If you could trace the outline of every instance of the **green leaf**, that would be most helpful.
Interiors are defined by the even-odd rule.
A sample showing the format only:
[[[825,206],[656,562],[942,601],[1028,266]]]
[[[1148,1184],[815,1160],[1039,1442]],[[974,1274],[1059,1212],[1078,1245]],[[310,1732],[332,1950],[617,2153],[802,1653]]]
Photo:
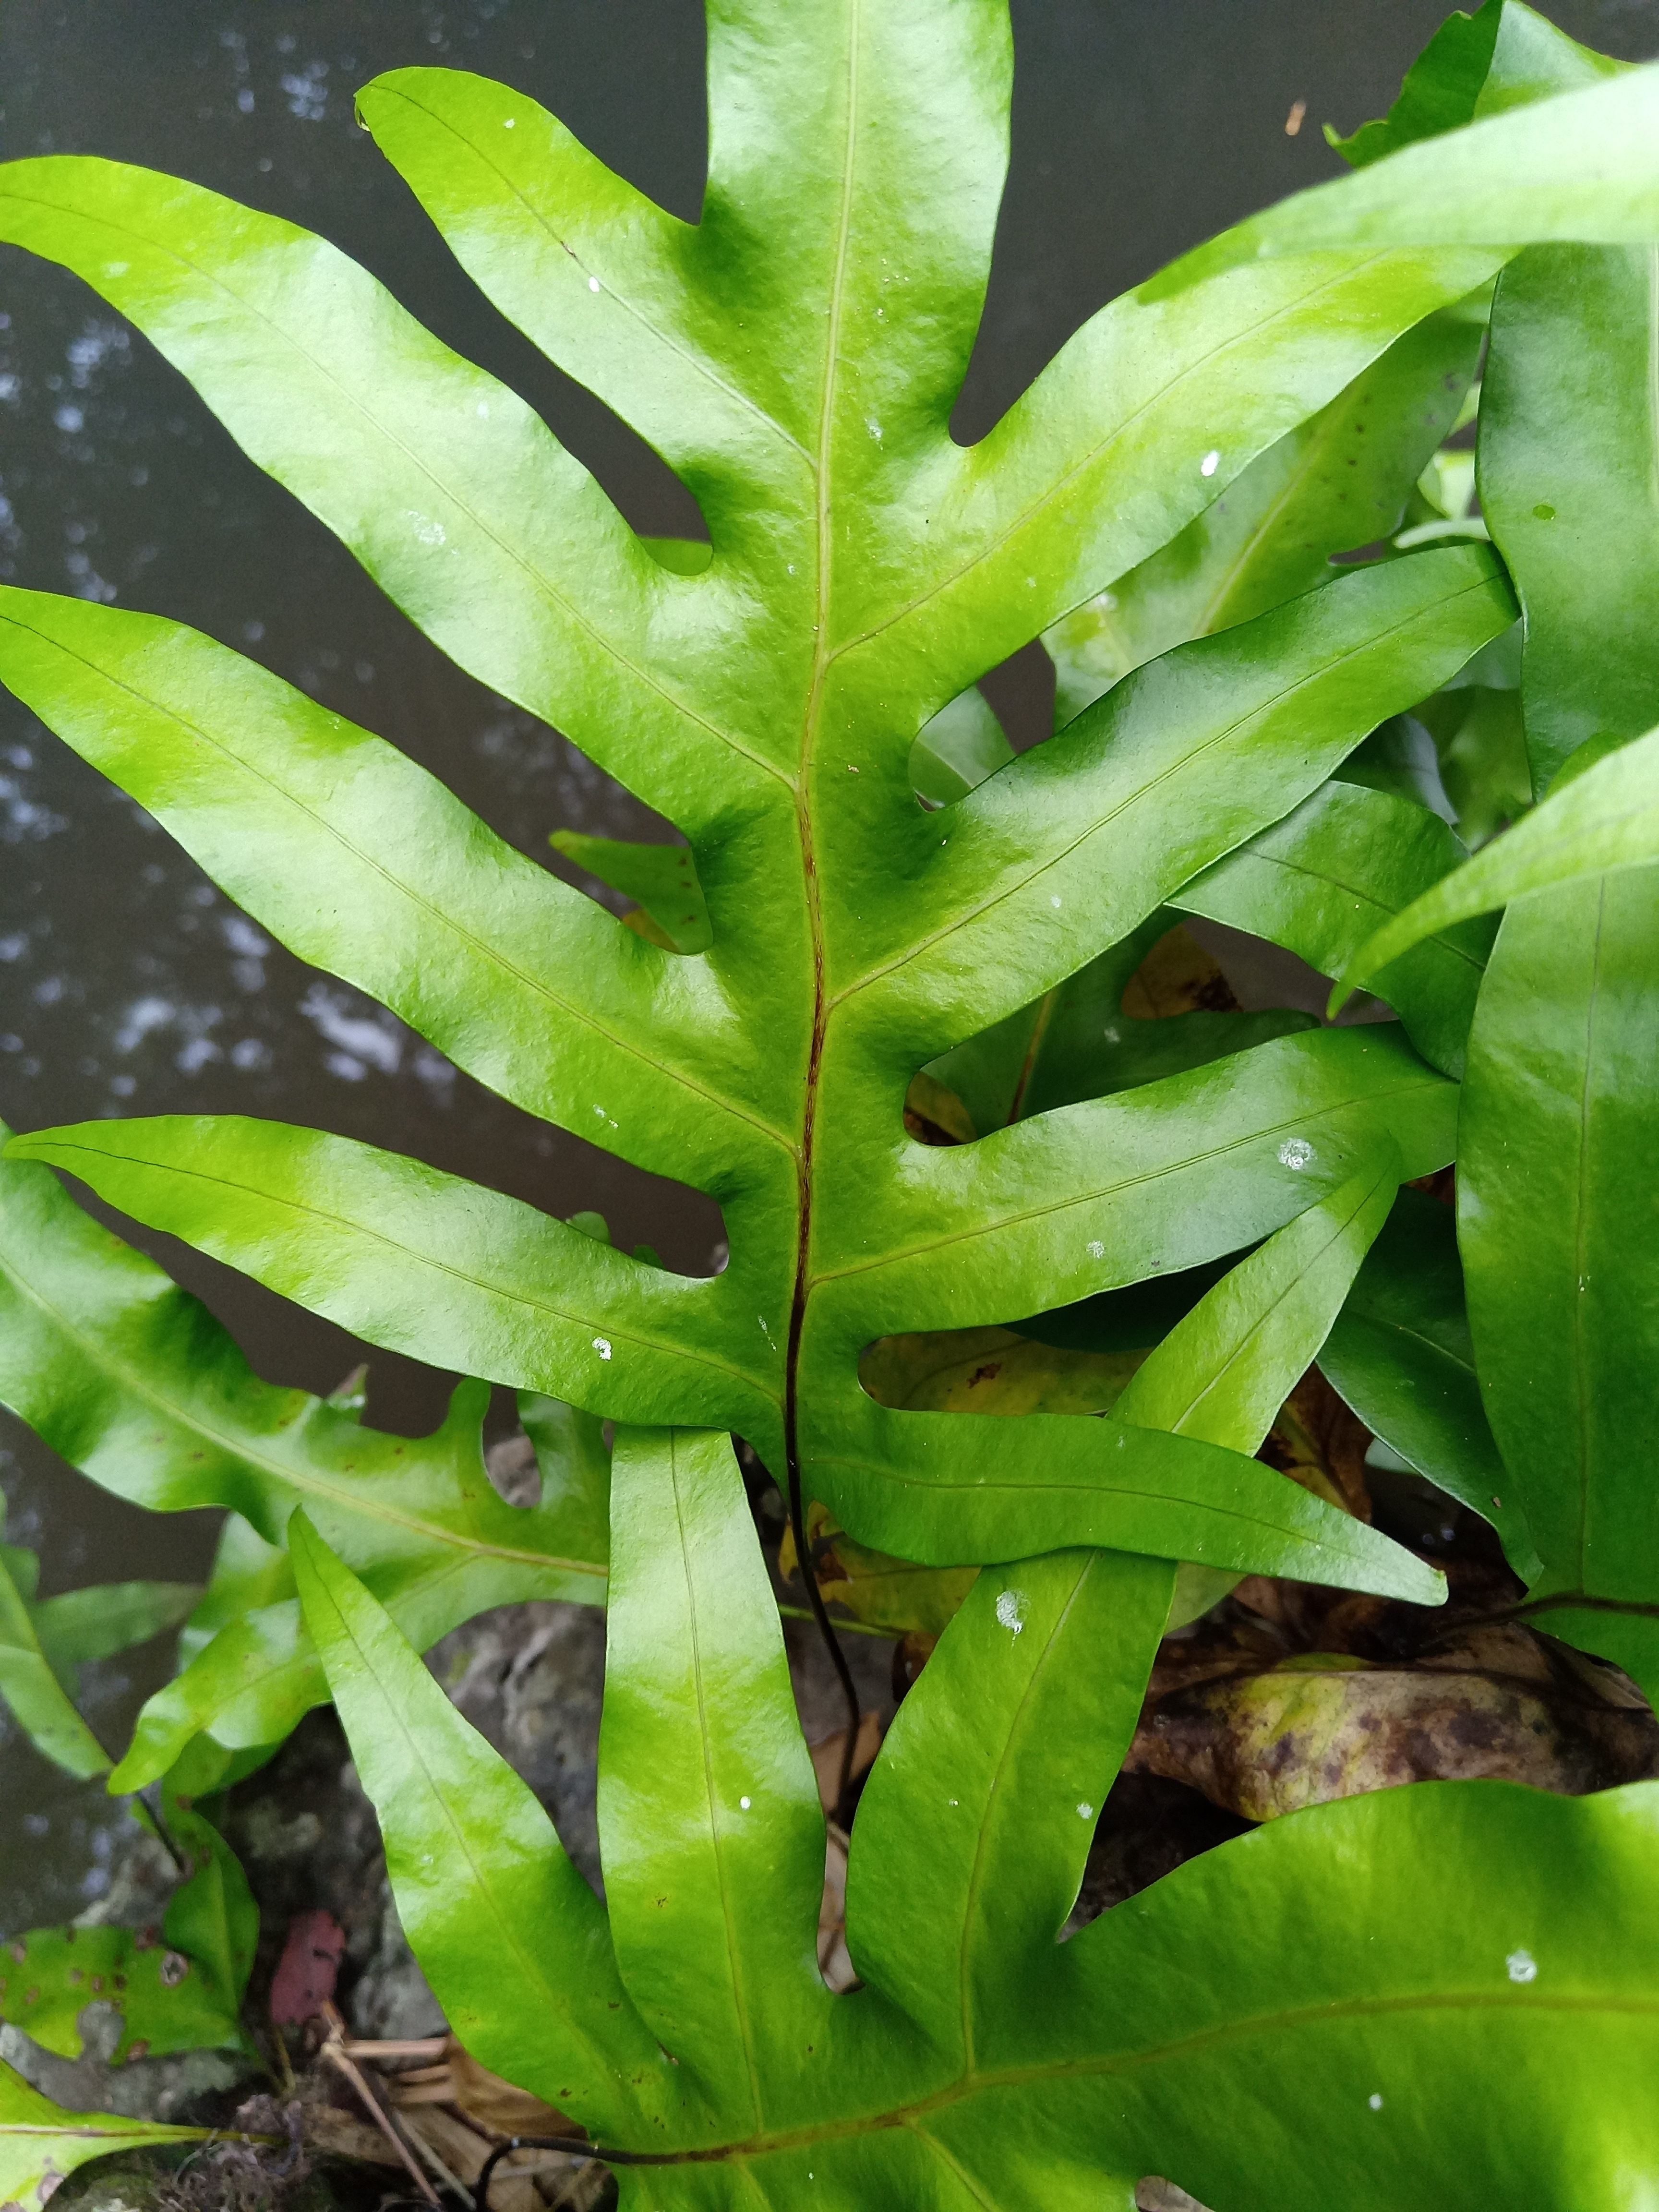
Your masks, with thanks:
[[[1370,935],[1450,873],[1466,855],[1452,830],[1428,810],[1383,791],[1335,781],[1321,787],[1296,811],[1173,894],[1170,903],[1282,945],[1327,975],[1340,975]],[[1454,1077],[1462,1074],[1466,1039],[1492,933],[1491,925],[1463,923],[1418,945],[1372,976],[1376,993],[1396,1009],[1413,1044],[1431,1063]]]
[[[923,802],[939,807],[959,799],[1016,757],[993,708],[977,688],[970,687],[945,706],[926,723],[913,743],[908,764],[909,781]]]
[[[1407,72],[1386,118],[1367,122],[1344,140],[1326,125],[1327,142],[1357,169],[1419,140],[1433,137],[1471,122],[1490,67],[1501,22],[1512,11],[1505,0],[1487,0],[1474,16],[1456,11],[1443,22]]]
[[[73,268],[155,341],[251,455],[331,526],[411,618],[471,672],[564,730],[684,835],[712,932],[707,951],[677,958],[533,871],[394,751],[176,625],[27,596],[11,645],[19,687],[306,956],[349,972],[508,1097],[719,1200],[733,1258],[721,1277],[695,1285],[599,1249],[496,1195],[325,1135],[228,1125],[115,1125],[29,1140],[136,1210],[380,1340],[618,1419],[733,1427],[780,1468],[856,1394],[856,1352],[893,1326],[878,1313],[808,1327],[848,1249],[902,1267],[936,1165],[902,1137],[902,1103],[918,1067],[1028,1005],[1129,933],[1169,890],[1303,799],[1380,716],[1430,690],[1512,617],[1508,592],[1486,555],[1462,549],[1353,577],[1152,671],[1109,715],[1007,767],[938,822],[915,811],[908,770],[915,736],[995,663],[1158,549],[1416,326],[1492,277],[1495,250],[1337,255],[1317,275],[1274,267],[1162,305],[1125,298],[1101,311],[977,447],[958,447],[949,419],[980,319],[1006,152],[1010,40],[1000,9],[827,10],[783,36],[757,0],[710,27],[711,168],[702,222],[690,227],[653,208],[520,94],[471,77],[400,71],[365,91],[362,111],[465,265],[520,326],[663,451],[696,494],[711,531],[708,563],[642,544],[525,404],[422,332],[364,271],[321,240],[181,182],[80,156],[11,164],[0,177],[0,234]],[[172,1732],[242,1685],[237,1748],[295,1702],[276,1680],[303,1650],[276,1597],[175,1693]],[[890,1549],[960,1538],[929,1474],[864,1451],[856,1537]],[[1030,1219],[1067,1209],[1065,1130],[1050,1193],[1040,1144],[1016,1161]],[[1034,1294],[1037,1253],[986,1320],[1104,1286],[1106,1270]],[[1209,1031],[1160,1038],[1136,1080],[1223,1048]],[[977,1546],[1053,1542],[1016,1504],[979,1527]],[[1166,1551],[1189,1538],[1186,1508],[1137,1537]],[[834,1340],[834,1374],[800,1361]],[[1204,822],[1218,777],[1235,803]]]
[[[227,1332],[152,1261],[122,1244],[73,1204],[51,1173],[27,1162],[0,1159],[0,1396],[62,1455],[114,1494],[155,1510],[216,1506],[234,1512],[213,1582],[180,1645],[187,1670],[149,1702],[138,1728],[146,1758],[122,1766],[122,1786],[141,1786],[165,1770],[198,1729],[211,1727],[237,1747],[277,1741],[324,1692],[321,1674],[301,1632],[283,1545],[289,1516],[302,1498],[343,1553],[398,1609],[406,1631],[429,1644],[477,1611],[537,1595],[602,1601],[605,1559],[603,1498],[592,1459],[556,1462],[538,1507],[520,1511],[497,1498],[484,1471],[479,1431],[487,1398],[477,1384],[462,1386],[445,1425],[431,1437],[410,1440],[362,1427],[356,1409],[258,1382]],[[106,1759],[77,1736],[84,1771],[100,1771]]]
[[[113,1656],[179,1625],[191,1613],[203,1594],[199,1585],[155,1582],[89,1586],[47,1599],[33,1608],[33,1625],[43,1650],[55,1670]]]
[[[828,2034],[831,2000],[817,1972],[815,1945],[825,1836],[817,1783],[797,1717],[781,1635],[728,1438],[713,1434],[623,1431],[617,1441],[612,1495],[613,1592],[607,1620],[606,1690],[599,1746],[599,1818],[607,1901],[620,1971],[645,2020],[708,2101],[720,2134],[742,2136],[788,2124],[800,2106],[805,2051]]]
[[[1650,866],[1583,880],[1518,902],[1504,917],[1476,1017],[1461,1129],[1459,1232],[1467,1271],[1469,1318],[1486,1408],[1545,1571],[1532,1589],[1528,1613],[1541,1628],[1621,1663],[1652,1697],[1659,1691],[1659,1569],[1646,1443],[1659,1420],[1652,1336],[1659,1305],[1659,1243],[1653,1235],[1652,1164],[1659,1084],[1652,997],[1659,870]],[[1604,770],[1594,769],[1563,795],[1562,804]]]
[[[634,1261],[524,1204],[361,1143],[275,1123],[236,1117],[178,1117],[129,1122],[105,1121],[12,1139],[9,1155],[60,1165],[138,1218],[172,1223],[176,1233],[391,1349],[443,1348],[444,1364],[525,1389],[550,1389],[563,1374],[592,1375],[580,1395],[618,1419],[669,1401],[697,1405],[738,1426],[763,1395],[722,1346],[714,1309],[731,1304],[727,1276],[695,1284]]]
[[[1365,1261],[1318,1359],[1323,1373],[1362,1421],[1405,1462],[1495,1527],[1521,1578],[1531,1582],[1540,1571],[1518,1493],[1508,1477],[1480,1399],[1452,1209],[1422,1193],[1405,1190]]]
[[[363,1786],[380,1817],[400,1922],[447,2017],[477,2058],[547,2100],[592,2115],[593,2124],[615,2128],[643,2106],[658,2122],[696,2110],[619,1984],[603,1909],[562,1847],[548,1817],[524,1783],[464,1720],[380,1607],[298,1512],[290,1537],[309,1628],[323,1659]]]
[[[497,1812],[512,1778],[469,1732],[365,1595],[314,1546],[322,1642],[387,1834],[399,1905],[438,1990],[482,2051],[572,2014],[610,2034],[660,2002],[679,2111],[649,2070],[639,2105],[567,2074],[570,2113],[617,2162],[624,2203],[672,2208],[908,2203],[1132,2205],[1137,2178],[1166,2167],[1217,2203],[1247,2203],[1264,2172],[1290,2212],[1326,2212],[1333,2172],[1358,2212],[1431,2201],[1454,2135],[1463,2174],[1504,2203],[1599,2203],[1659,2153],[1645,2080],[1656,2055],[1651,1996],[1659,1956],[1644,1900],[1655,1879],[1659,1785],[1572,1800],[1487,1783],[1397,1790],[1314,1808],[1209,1852],[1058,1947],[1103,1800],[1133,1732],[1174,1582],[1167,1563],[1073,1550],[984,1571],[899,1711],[863,1794],[848,1865],[847,1936],[865,1988],[831,1999],[811,1965],[822,1870],[810,1776],[775,1637],[737,1626],[723,1603],[733,1584],[764,1587],[747,1503],[724,1439],[635,1437],[619,1449],[616,1602],[625,1687],[619,1723],[643,1741],[605,1755],[629,1758],[629,1790],[601,1817],[623,1993],[591,1992],[589,1963],[528,2008],[521,1945],[543,1915],[495,1901],[559,1861],[539,1812]],[[696,1915],[716,1939],[696,1953],[671,1952],[662,1931]],[[1516,2080],[1550,2081],[1583,2126],[1564,2145],[1556,2094],[1514,2095]],[[690,2102],[701,2074],[716,2082],[719,2109]],[[764,2017],[778,2038],[764,2049],[744,2028]]]
[[[1152,557],[1048,629],[1043,641],[1057,668],[1056,722],[1062,726],[1132,669],[1189,639],[1231,628],[1333,579],[1332,557],[1393,535],[1416,480],[1456,417],[1479,355],[1480,326],[1449,311],[1429,318],[1399,339],[1332,402],[1252,462],[1218,500]]]
[[[1010,2045],[1010,2017],[1027,2015],[1026,1964],[1049,1952],[1077,1895],[1097,1814],[1133,1734],[1152,1655],[1169,1607],[1174,1577],[1167,1563],[1074,1550],[982,1573],[929,1662],[923,1681],[901,1707],[860,1806],[848,1874],[848,1944],[862,1978],[918,2028],[931,2064],[961,2080],[994,2069]],[[975,1718],[973,1730],[939,1725],[940,1707]]]
[[[246,1613],[294,1595],[292,1565],[284,1544],[268,1542],[239,1512],[228,1512],[222,1524],[209,1583],[189,1616],[178,1642],[181,1668],[198,1656],[220,1630]]]
[[[587,899],[507,846],[422,769],[239,655],[178,624],[88,602],[0,586],[0,678],[77,750],[148,809],[240,904],[290,949],[378,997],[467,1071],[524,1109],[560,1121],[647,1166],[718,1183],[733,1148],[777,1146],[755,1106],[756,1079],[720,992],[703,969],[670,961]],[[594,1102],[629,1098],[628,1133]]]
[[[160,1929],[104,1924],[41,1928],[15,1935],[0,1949],[0,2019],[15,2026],[42,2048],[70,2059],[81,2056],[85,2046],[79,2018],[89,2004],[102,2005],[119,2017],[119,2034],[111,2056],[118,2062],[243,2042],[238,2015],[258,1945],[258,1914],[240,1865],[210,1821],[170,1795],[165,1807],[171,1840],[182,1851],[186,1876],[172,1893]]]
[[[1161,908],[1114,946],[1032,1004],[933,1061],[921,1079],[941,1084],[962,1102],[976,1133],[1054,1108],[1132,1088],[1317,1024],[1311,1018],[1285,1008],[1250,1014],[1205,1008],[1213,995],[1227,1006],[1232,999],[1218,967],[1179,926],[1170,933],[1170,913]],[[1146,986],[1149,970],[1156,967],[1161,984],[1155,1004]]]
[[[0,235],[69,265],[138,326],[192,382],[239,444],[324,520],[436,643],[486,684],[556,723],[665,811],[685,818],[718,775],[752,791],[773,783],[778,769],[722,722],[736,684],[696,652],[696,631],[678,641],[704,664],[672,678],[660,665],[662,632],[683,628],[674,611],[684,585],[641,546],[594,483],[520,397],[433,339],[356,263],[313,235],[179,180],[96,158],[51,157],[9,164],[0,178]],[[726,596],[713,570],[707,586]]]
[[[1141,299],[1158,301],[1258,259],[1324,252],[1506,242],[1509,247],[1555,242],[1643,246],[1659,235],[1659,165],[1652,154],[1659,117],[1659,71],[1650,67],[1499,112],[1401,149],[1356,173],[1294,195],[1192,252],[1141,289]]]
[[[1286,1225],[1228,1273],[1170,1332],[1141,1364],[1116,1405],[1120,1419],[1204,1439],[1243,1453],[1256,1452],[1297,1381],[1319,1352],[1348,1287],[1385,1218],[1398,1187],[1398,1154],[1387,1142],[1347,1183]],[[1173,1628],[1211,1608],[1236,1579],[1209,1566],[1188,1566],[1179,1574],[1169,1626]]]
[[[1317,1355],[1358,1270],[1388,1214],[1398,1188],[1399,1155],[1387,1144],[1346,1182],[1282,1229],[1232,1269],[1169,1334],[1138,1370],[1117,1406],[1121,1418],[1254,1453],[1259,1448],[1292,1387]]]
[[[1659,730],[1600,758],[1559,786],[1545,803],[1370,936],[1351,959],[1332,995],[1333,1013],[1356,987],[1431,934],[1528,896],[1605,872],[1639,867],[1659,857]]]
[[[566,830],[553,831],[550,842],[566,857],[613,889],[635,899],[676,951],[685,955],[707,950],[712,940],[712,929],[692,855],[685,847],[623,842]]]
[[[64,2179],[91,2160],[156,2145],[204,2142],[214,2132],[204,2128],[176,2126],[100,2112],[76,2114],[59,2106],[29,2085],[9,2066],[0,2061],[0,2191],[9,2209],[15,2205],[22,2212],[40,2212]]]
[[[111,1760],[67,1695],[42,1644],[33,1613],[3,1563],[0,1560],[0,1697],[36,1748],[46,1758],[76,1778],[86,1779],[107,1771]]]
[[[1659,647],[1650,615],[1659,585],[1659,518],[1652,488],[1659,464],[1659,433],[1649,393],[1650,332],[1659,312],[1659,246],[1601,248],[1565,246],[1531,249],[1505,270],[1495,301],[1480,447],[1481,507],[1515,579],[1526,617],[1524,680],[1527,740],[1534,790],[1540,797],[1566,758],[1593,737],[1634,738],[1659,720]]]

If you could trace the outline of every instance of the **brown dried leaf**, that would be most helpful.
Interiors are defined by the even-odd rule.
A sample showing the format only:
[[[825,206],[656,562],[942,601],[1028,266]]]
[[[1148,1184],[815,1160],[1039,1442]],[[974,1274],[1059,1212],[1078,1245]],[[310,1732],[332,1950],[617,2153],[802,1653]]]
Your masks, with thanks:
[[[1371,1432],[1357,1419],[1316,1367],[1308,1370],[1278,1415],[1258,1456],[1312,1492],[1364,1522],[1372,1520],[1372,1506],[1364,1471],[1364,1455],[1371,1442]]]
[[[918,1142],[935,1146],[974,1142],[978,1133],[966,1105],[955,1092],[924,1070],[914,1076],[906,1097],[904,1116],[906,1129]]]
[[[1152,1695],[1125,1770],[1155,1773],[1198,1788],[1214,1802],[1252,1820],[1265,1820],[1313,1804],[1413,1781],[1498,1778],[1565,1794],[1581,1794],[1659,1774],[1659,1720],[1603,1694],[1529,1629],[1512,1623],[1472,1630],[1413,1662],[1384,1666],[1340,1652],[1286,1656],[1265,1669],[1227,1672],[1228,1652],[1209,1653],[1209,1673]]]
[[[881,1340],[866,1349],[860,1362],[860,1382],[878,1402],[897,1408],[972,1413],[1005,1417],[1031,1413],[1094,1413],[1109,1410],[1146,1356],[1145,1351],[1105,1353],[1070,1351],[1042,1344],[1000,1327],[899,1335]]]
[[[1240,1006],[1222,970],[1185,925],[1177,925],[1153,945],[1124,989],[1121,1012],[1136,1020],[1163,1018],[1194,1012],[1237,1012]]]

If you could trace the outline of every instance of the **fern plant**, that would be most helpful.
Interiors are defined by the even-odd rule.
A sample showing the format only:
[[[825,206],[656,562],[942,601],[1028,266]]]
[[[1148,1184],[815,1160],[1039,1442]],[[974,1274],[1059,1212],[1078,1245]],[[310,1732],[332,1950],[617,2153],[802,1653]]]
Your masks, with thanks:
[[[78,158],[14,163],[0,184],[0,234],[65,262],[149,331],[249,452],[332,525],[424,631],[476,675],[558,724],[686,835],[712,936],[696,954],[652,944],[505,847],[421,769],[223,647],[156,619],[16,591],[4,601],[0,674],[48,723],[131,790],[262,924],[297,951],[377,995],[510,1101],[720,1200],[733,1258],[713,1281],[678,1279],[475,1185],[320,1133],[194,1116],[35,1133],[15,1146],[376,1340],[612,1419],[722,1425],[866,1541],[921,1561],[985,1560],[1074,1540],[1429,1596],[1422,1566],[1238,1456],[1113,1425],[1031,1420],[1017,1435],[882,1408],[858,1388],[858,1352],[884,1333],[1001,1321],[1242,1247],[1291,1218],[1388,1135],[1414,1176],[1450,1157],[1455,1091],[1388,1033],[1284,1036],[1226,1073],[1094,1102],[1090,1069],[1060,1109],[957,1151],[916,1146],[901,1116],[913,1075],[1117,941],[1200,870],[1305,799],[1381,718],[1431,692],[1513,618],[1507,586],[1481,549],[1452,548],[1359,573],[1155,666],[937,819],[911,796],[911,741],[978,673],[1170,537],[1404,332],[1492,277],[1504,254],[1479,244],[1266,259],[1242,278],[1103,309],[981,447],[960,449],[947,428],[981,301],[1006,149],[1008,26],[996,6],[793,19],[740,11],[711,19],[711,171],[703,222],[686,227],[648,204],[519,94],[450,72],[400,72],[363,94],[362,115],[493,300],[659,447],[700,499],[714,550],[699,574],[655,558],[520,400],[422,332],[365,274],[323,242],[172,179]],[[167,1474],[165,1503],[240,1504],[261,1488],[213,1448]],[[1544,155],[1524,131],[1497,166],[1583,161],[1599,134],[1594,113]],[[253,1520],[279,1539],[289,1489]],[[235,1650],[236,1687],[269,1656]]]
[[[1621,1244],[1595,1177],[1540,1208],[1498,1157],[1512,1121],[1553,1164],[1561,1100],[1607,1091],[1625,1162],[1645,1128],[1637,1004],[1656,842],[1641,642],[1613,641],[1624,688],[1597,730],[1583,526],[1570,560],[1518,518],[1541,434],[1527,405],[1587,283],[1619,331],[1659,229],[1659,73],[1617,70],[1508,0],[1443,32],[1346,179],[1256,216],[1095,316],[977,447],[949,434],[982,295],[1006,150],[1009,33],[1000,0],[711,0],[709,185],[695,227],[651,205],[522,94],[462,74],[400,70],[363,92],[361,116],[488,297],[664,454],[702,506],[707,548],[639,541],[522,401],[428,336],[335,247],[181,181],[89,159],[23,161],[0,170],[0,235],[70,267],[149,335],[248,452],[332,527],[419,629],[472,674],[562,729],[687,841],[578,854],[642,904],[631,928],[503,843],[406,757],[215,641],[159,618],[16,589],[0,593],[0,675],[57,732],[151,811],[266,930],[386,1004],[509,1102],[720,1202],[732,1262],[696,1281],[482,1187],[322,1132],[222,1117],[98,1121],[13,1139],[1,1176],[4,1395],[77,1464],[140,1503],[234,1510],[186,1668],[149,1708],[112,1785],[222,1786],[331,1692],[382,1817],[403,1919],[450,2019],[480,2057],[575,2116],[638,2204],[1122,2203],[1156,2164],[1224,2203],[1399,2204],[1435,2186],[1472,2099],[1499,2100],[1478,2178],[1505,2203],[1636,2203],[1659,2164],[1650,2105],[1654,1962],[1634,1920],[1656,1848],[1647,1789],[1577,1805],[1471,1785],[1321,1808],[1236,1844],[1054,1949],[1161,1632],[1249,1571],[1436,1601],[1443,1583],[1420,1559],[1251,1456],[1316,1354],[1378,1436],[1494,1522],[1553,1627],[1652,1680],[1653,1539],[1586,1359],[1534,1390],[1525,1363],[1585,1289],[1568,1254]],[[813,1963],[823,1832],[729,1435],[778,1474],[803,1560],[809,1501],[862,1545],[924,1568],[981,1568],[896,1725],[858,1814],[847,1921],[861,1992],[830,1998]],[[195,1304],[77,1212],[50,1167],[369,1339],[519,1389],[544,1477],[530,1513],[489,1492],[473,1382],[432,1439],[380,1438],[344,1404],[267,1389]],[[609,1586],[600,1908],[522,1787],[458,1721],[415,1654],[487,1605]],[[1401,1023],[1348,1030],[1220,1012],[1125,1025],[1125,985],[1182,910],[1244,927],[1385,993]],[[1127,1296],[1139,1365],[1085,1402],[996,1421],[908,1404],[890,1340],[1021,1325],[1089,1356]],[[1431,697],[1482,826],[1583,773],[1466,867],[1395,720]],[[1034,635],[1054,655],[1064,727],[1013,759],[972,685]],[[1488,524],[1435,453],[1462,415],[1488,320],[1497,415]],[[1394,1195],[1459,1153],[1470,1307],[1443,1240]],[[27,2106],[8,2142],[32,2191],[99,2130]],[[1501,693],[1520,592],[1527,764],[1503,753],[1516,719],[1454,697]],[[1549,1099],[1530,1096],[1526,992],[1553,957]],[[1621,350],[1605,403],[1626,429],[1645,388]],[[1616,1010],[1621,1043],[1562,1044],[1584,1008]],[[1391,557],[1328,565],[1382,535]]]

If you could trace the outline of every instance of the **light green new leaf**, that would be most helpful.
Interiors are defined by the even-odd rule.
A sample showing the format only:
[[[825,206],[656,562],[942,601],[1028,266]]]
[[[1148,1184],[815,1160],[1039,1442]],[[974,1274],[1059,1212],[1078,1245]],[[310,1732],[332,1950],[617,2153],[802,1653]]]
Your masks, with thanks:
[[[1387,1215],[1398,1186],[1398,1155],[1386,1141],[1348,1182],[1290,1223],[1227,1273],[1167,1334],[1139,1368],[1116,1405],[1119,1419],[1206,1439],[1242,1453],[1255,1453],[1291,1391],[1320,1350],[1358,1267]],[[1218,1602],[1237,1577],[1190,1565],[1180,1569],[1169,1626],[1175,1628]]]
[[[1528,1616],[1551,1632],[1623,1664],[1652,1696],[1659,1693],[1659,1529],[1653,1507],[1652,1448],[1659,1429],[1659,1374],[1651,1351],[1659,1326],[1659,1211],[1652,1167],[1659,1135],[1659,1032],[1654,1021],[1654,980],[1659,943],[1659,866],[1582,879],[1516,902],[1505,915],[1476,1015],[1460,1132],[1459,1222],[1476,1360],[1486,1411],[1545,1571],[1532,1589]]]
[[[1367,939],[1346,968],[1330,1002],[1334,1012],[1354,989],[1431,934],[1528,896],[1607,872],[1642,867],[1659,857],[1659,729],[1597,760],[1559,786],[1545,803],[1422,896]]]
[[[1398,1187],[1399,1158],[1388,1145],[1344,1185],[1298,1217],[1234,1267],[1170,1333],[1138,1370],[1117,1405],[1119,1417],[1146,1426],[1163,1427],[1252,1453],[1258,1449],[1297,1381],[1317,1356],[1357,1271],[1390,1211]]]
[[[1493,1525],[1522,1579],[1532,1581],[1540,1571],[1517,1489],[1509,1480],[1480,1400],[1452,1209],[1422,1193],[1406,1190],[1366,1260],[1319,1356],[1320,1369],[1362,1421],[1404,1461]]]
[[[65,2178],[94,2159],[154,2146],[202,2142],[214,2132],[205,2128],[173,2125],[101,2112],[75,2113],[60,2107],[23,2080],[13,2069],[0,2061],[0,2194],[9,2212],[40,2212]]]

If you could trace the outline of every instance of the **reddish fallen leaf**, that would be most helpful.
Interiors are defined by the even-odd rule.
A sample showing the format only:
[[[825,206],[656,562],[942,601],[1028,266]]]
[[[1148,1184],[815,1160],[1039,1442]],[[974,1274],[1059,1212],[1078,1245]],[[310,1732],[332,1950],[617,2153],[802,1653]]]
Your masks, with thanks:
[[[297,2026],[315,2018],[333,1998],[339,1965],[346,1947],[346,1934],[330,1912],[321,1909],[293,1917],[272,1984],[270,2003],[271,2020],[279,2026]]]

